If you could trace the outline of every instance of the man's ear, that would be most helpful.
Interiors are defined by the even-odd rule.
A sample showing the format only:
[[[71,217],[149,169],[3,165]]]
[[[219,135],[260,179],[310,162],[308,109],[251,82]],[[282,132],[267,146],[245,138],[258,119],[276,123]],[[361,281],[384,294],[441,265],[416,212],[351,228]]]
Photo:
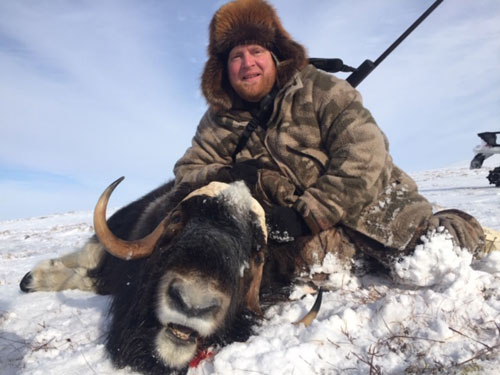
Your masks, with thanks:
[[[275,64],[276,68],[279,66],[280,62],[278,58],[274,52],[270,51],[272,57]]]

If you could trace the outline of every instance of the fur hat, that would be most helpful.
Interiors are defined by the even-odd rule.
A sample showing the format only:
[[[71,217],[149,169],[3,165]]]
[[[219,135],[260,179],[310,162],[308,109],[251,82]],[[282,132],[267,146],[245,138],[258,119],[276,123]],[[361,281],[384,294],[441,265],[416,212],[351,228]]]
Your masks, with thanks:
[[[308,61],[306,52],[303,46],[293,40],[283,27],[274,8],[264,0],[235,0],[224,5],[214,14],[209,27],[209,35],[208,58],[203,71],[201,84],[203,93],[210,106],[215,110],[229,110],[239,98],[230,85],[227,75],[227,61],[228,55],[232,48],[238,45],[255,44],[261,45],[273,53],[278,60],[277,69],[278,86],[285,84],[293,75],[296,71],[307,65]]]

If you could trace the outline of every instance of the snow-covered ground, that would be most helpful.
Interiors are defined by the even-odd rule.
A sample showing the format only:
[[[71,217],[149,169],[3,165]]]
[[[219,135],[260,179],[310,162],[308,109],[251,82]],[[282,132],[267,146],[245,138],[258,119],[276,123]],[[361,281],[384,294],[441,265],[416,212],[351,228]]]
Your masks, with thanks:
[[[336,266],[335,259],[328,258],[322,269],[333,271],[329,283],[333,290],[324,294],[322,309],[316,321],[308,328],[292,325],[313,303],[313,295],[276,306],[267,311],[267,318],[248,342],[233,344],[218,351],[214,357],[189,370],[189,374],[479,374],[497,374],[500,366],[500,250],[470,265],[470,255],[453,247],[445,235],[438,235],[433,241],[419,248],[412,259],[405,259],[397,273],[406,283],[398,285],[382,274],[352,275]],[[103,344],[103,331],[107,324],[106,314],[109,298],[79,291],[24,294],[17,287],[22,276],[41,260],[58,256],[80,247],[92,233],[91,212],[74,212],[43,217],[0,222],[0,373],[5,375],[22,374],[132,374],[131,370],[115,370],[107,357]],[[500,230],[500,189],[488,184],[486,177],[488,168],[472,171],[464,164],[460,166],[414,174],[422,193],[436,206],[462,209],[474,215],[486,226]]]

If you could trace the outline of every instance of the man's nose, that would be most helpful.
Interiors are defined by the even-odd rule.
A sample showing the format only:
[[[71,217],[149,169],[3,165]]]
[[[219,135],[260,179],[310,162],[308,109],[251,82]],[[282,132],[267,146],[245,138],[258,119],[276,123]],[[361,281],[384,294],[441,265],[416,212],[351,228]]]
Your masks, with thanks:
[[[254,65],[255,65],[255,59],[251,54],[247,53],[248,54],[244,54],[243,57],[242,65],[245,67],[250,67]]]

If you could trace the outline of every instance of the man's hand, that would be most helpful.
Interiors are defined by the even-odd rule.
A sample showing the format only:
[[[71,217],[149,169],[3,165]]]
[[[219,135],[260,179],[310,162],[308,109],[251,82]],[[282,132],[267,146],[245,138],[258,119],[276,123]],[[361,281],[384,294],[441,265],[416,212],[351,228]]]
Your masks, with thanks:
[[[236,163],[231,166],[225,167],[219,170],[215,178],[218,181],[229,183],[234,181],[243,180],[251,190],[252,190],[257,182],[258,176],[259,162],[255,160],[252,159]]]
[[[267,224],[269,235],[269,239],[281,243],[294,241],[298,237],[310,234],[310,230],[301,215],[292,208],[279,206],[273,206],[266,216]]]
[[[448,209],[435,213],[429,220],[429,225],[428,230],[435,230],[439,232],[445,229],[451,234],[455,245],[468,249],[471,253],[476,254],[476,252],[481,250],[484,245],[484,233],[478,221],[470,215],[462,211],[455,209]]]

